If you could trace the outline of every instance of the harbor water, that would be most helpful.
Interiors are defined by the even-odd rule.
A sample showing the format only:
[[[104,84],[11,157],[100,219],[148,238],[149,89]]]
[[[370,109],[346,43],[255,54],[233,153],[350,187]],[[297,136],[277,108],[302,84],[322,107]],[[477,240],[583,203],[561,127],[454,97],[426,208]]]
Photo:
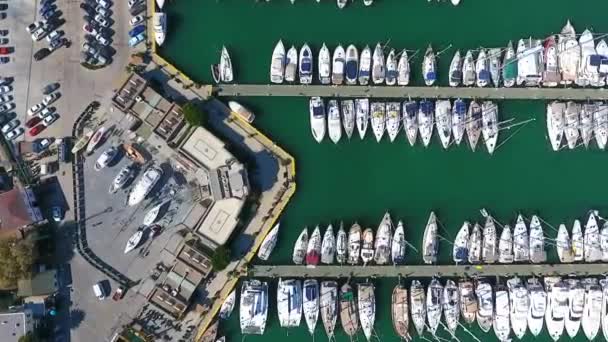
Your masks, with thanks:
[[[513,225],[519,212],[529,217],[535,213],[555,227],[564,221],[570,230],[575,217],[586,221],[586,213],[591,207],[608,216],[604,186],[608,161],[608,152],[582,148],[552,152],[545,129],[545,102],[521,101],[498,102],[500,119],[537,120],[520,128],[500,131],[499,146],[510,135],[515,134],[490,157],[481,143],[473,154],[466,145],[443,150],[435,133],[430,147],[410,147],[402,131],[393,144],[386,137],[377,144],[370,131],[363,142],[355,134],[349,142],[344,136],[336,146],[327,138],[317,145],[310,132],[307,98],[237,98],[239,102],[255,111],[257,127],[297,159],[297,191],[281,218],[279,241],[269,264],[290,264],[293,245],[304,225],[311,231],[319,223],[323,231],[330,222],[336,227],[342,219],[347,230],[353,222],[376,229],[385,211],[389,210],[394,222],[404,220],[407,241],[420,249],[423,230],[431,210],[435,211],[441,224],[440,235],[451,241],[464,220],[483,222],[479,209],[486,208],[500,223]],[[168,38],[159,53],[199,83],[211,83],[209,65],[218,62],[221,45],[226,45],[231,53],[237,83],[268,83],[270,56],[277,41],[282,38],[287,48],[308,42],[316,55],[323,41],[332,49],[338,44],[374,45],[385,41],[394,49],[421,50],[412,62],[414,84],[422,84],[420,72],[423,50],[431,42],[437,52],[452,44],[452,48],[439,58],[439,85],[447,85],[448,66],[455,50],[504,46],[508,41],[530,36],[541,38],[559,32],[568,18],[579,33],[587,26],[597,32],[606,32],[608,3],[591,1],[580,2],[563,0],[511,1],[463,0],[460,6],[422,0],[376,0],[372,7],[364,8],[360,0],[339,11],[333,1],[296,0],[295,6],[287,0],[266,2],[244,1],[179,0],[168,3]],[[390,316],[391,291],[398,279],[376,279],[376,331],[381,341],[396,341]],[[276,311],[276,279],[271,282],[269,317],[265,336],[247,336],[247,341],[279,341],[288,337],[295,341],[311,341],[303,319],[300,328],[287,331],[279,327]],[[220,326],[220,334],[226,334],[228,341],[241,341],[237,308],[231,318]],[[451,244],[440,241],[440,263],[451,263]],[[483,334],[475,325],[468,328],[480,339],[496,340],[494,333]],[[408,248],[407,264],[422,263],[420,255]],[[324,341],[326,337],[319,319],[314,340]],[[456,336],[462,341],[475,340],[460,327]],[[557,232],[545,224],[545,237],[554,239]],[[557,259],[554,247],[547,246],[550,262]],[[347,336],[338,328],[337,341],[348,341]],[[539,340],[550,341],[545,331]],[[576,340],[585,340],[581,330]],[[417,338],[410,321],[410,333]],[[440,336],[450,338],[444,330]],[[533,340],[529,333],[524,340]],[[361,332],[357,339],[365,340]]]

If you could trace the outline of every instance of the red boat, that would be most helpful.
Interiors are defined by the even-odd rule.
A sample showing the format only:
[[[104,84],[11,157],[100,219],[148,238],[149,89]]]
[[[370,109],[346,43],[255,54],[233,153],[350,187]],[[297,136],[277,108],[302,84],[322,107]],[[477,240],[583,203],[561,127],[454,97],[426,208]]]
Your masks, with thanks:
[[[318,225],[313,232],[309,240],[307,249],[306,258],[305,260],[307,265],[316,265],[319,263],[321,254],[321,235],[320,230]]]

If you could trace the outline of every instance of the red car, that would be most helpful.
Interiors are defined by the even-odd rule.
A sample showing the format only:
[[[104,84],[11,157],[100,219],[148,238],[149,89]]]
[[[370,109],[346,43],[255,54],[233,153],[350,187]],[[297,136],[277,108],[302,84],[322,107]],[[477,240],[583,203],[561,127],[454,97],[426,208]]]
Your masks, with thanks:
[[[10,51],[8,47],[0,47],[0,55],[6,55],[10,53]]]
[[[29,130],[29,134],[32,136],[36,136],[37,135],[41,132],[46,128],[46,126],[42,124],[41,124],[34,127]]]
[[[123,286],[119,286],[116,290],[112,298],[115,301],[117,301],[123,298],[125,293],[125,289]]]
[[[41,123],[41,118],[37,116],[34,116],[25,123],[26,127],[30,128],[39,123],[40,121]]]

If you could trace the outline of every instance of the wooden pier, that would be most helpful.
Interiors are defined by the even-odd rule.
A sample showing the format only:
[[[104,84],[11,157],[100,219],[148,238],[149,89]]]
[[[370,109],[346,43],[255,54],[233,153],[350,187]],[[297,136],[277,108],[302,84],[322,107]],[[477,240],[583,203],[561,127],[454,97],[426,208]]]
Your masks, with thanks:
[[[498,88],[488,87],[484,88],[470,87],[442,87],[386,86],[306,85],[223,84],[212,87],[212,93],[218,96],[228,96],[232,97],[249,96],[310,97],[314,96],[329,97],[341,97],[352,98],[356,97],[377,98],[448,98],[510,100],[574,100],[578,101],[597,100],[608,100],[608,89],[582,88]]]
[[[262,265],[251,266],[248,270],[248,275],[254,277],[266,277],[271,278],[280,277],[301,278],[305,277],[318,278],[341,278],[356,277],[360,278],[403,277],[431,277],[435,276],[448,277],[508,276],[573,276],[582,277],[608,274],[608,264],[499,264],[477,265],[395,265],[379,266],[323,265],[312,267],[293,265],[278,266]]]

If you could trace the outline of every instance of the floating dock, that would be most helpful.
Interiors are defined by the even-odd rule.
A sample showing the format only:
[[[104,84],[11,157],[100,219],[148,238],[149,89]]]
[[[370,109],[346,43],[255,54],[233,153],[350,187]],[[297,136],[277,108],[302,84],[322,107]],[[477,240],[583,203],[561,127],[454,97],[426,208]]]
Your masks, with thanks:
[[[435,276],[448,277],[502,276],[507,277],[516,276],[574,276],[579,277],[604,275],[608,273],[606,264],[500,264],[478,265],[398,265],[376,266],[326,265],[311,267],[295,265],[278,266],[260,265],[251,266],[248,270],[248,275],[254,277],[267,277],[272,278],[276,277],[309,278],[341,278],[356,277],[360,278],[403,277],[431,277]]]
[[[582,88],[498,88],[488,87],[484,88],[472,87],[426,87],[372,86],[298,85],[278,85],[270,84],[266,85],[246,84],[223,84],[213,86],[212,93],[218,96],[228,96],[232,97],[247,96],[311,97],[315,96],[328,97],[341,97],[352,98],[356,97],[375,98],[448,98],[510,100],[573,100],[577,101],[598,100],[608,100],[608,89]]]

